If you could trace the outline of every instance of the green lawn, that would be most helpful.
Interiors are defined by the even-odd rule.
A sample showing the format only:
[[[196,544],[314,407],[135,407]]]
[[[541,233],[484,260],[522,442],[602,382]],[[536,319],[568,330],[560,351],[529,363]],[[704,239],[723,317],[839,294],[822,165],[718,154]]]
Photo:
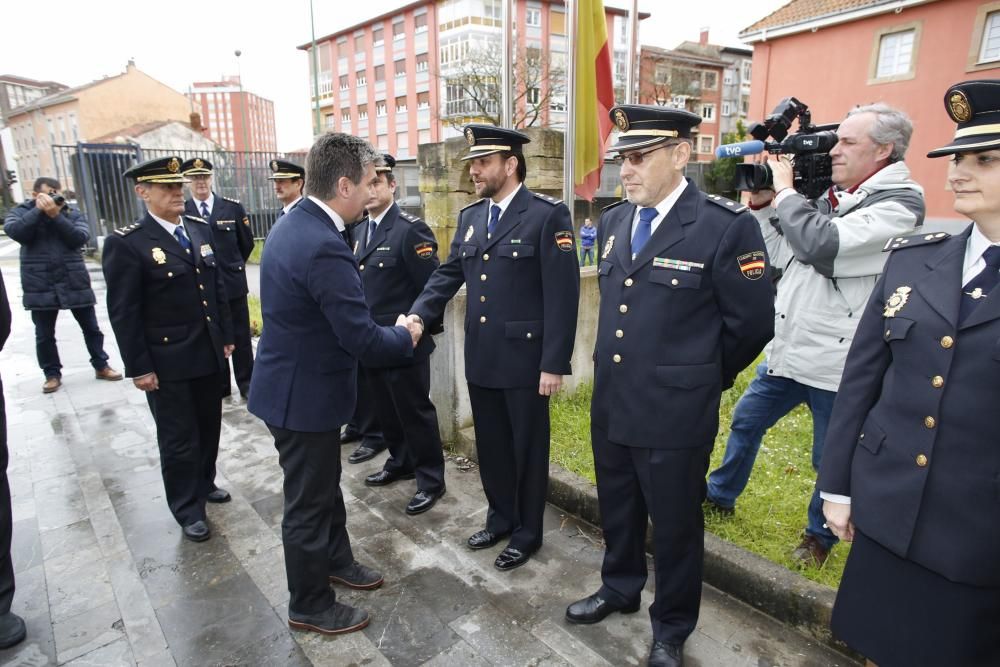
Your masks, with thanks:
[[[706,512],[706,529],[721,537],[786,567],[794,569],[810,579],[834,587],[838,585],[849,548],[838,544],[822,569],[798,567],[789,556],[801,537],[801,532],[806,523],[806,510],[815,479],[811,464],[812,418],[807,408],[800,406],[782,420],[766,435],[748,486],[737,502],[736,514],[728,518]],[[551,460],[591,481],[595,480],[589,430],[590,426],[589,407],[593,385],[585,384],[574,395],[559,394],[552,402],[552,437]],[[720,431],[713,451],[711,470],[721,462],[729,429],[733,407],[755,372],[755,363],[739,376],[733,389],[723,393],[720,411]]]
[[[262,324],[261,303],[259,297],[249,293],[248,298],[248,304],[251,336],[260,336],[262,329]]]
[[[263,239],[257,239],[251,254],[247,260],[247,264],[260,264],[264,243]]]

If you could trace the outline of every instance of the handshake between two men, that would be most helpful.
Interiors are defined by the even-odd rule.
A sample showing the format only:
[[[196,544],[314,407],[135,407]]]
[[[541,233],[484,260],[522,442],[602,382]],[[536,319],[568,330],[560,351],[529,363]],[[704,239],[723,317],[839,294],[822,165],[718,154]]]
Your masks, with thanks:
[[[400,314],[395,322],[395,326],[401,326],[406,328],[411,337],[414,348],[417,346],[424,331],[424,326],[422,320],[419,316],[411,314],[411,315]]]

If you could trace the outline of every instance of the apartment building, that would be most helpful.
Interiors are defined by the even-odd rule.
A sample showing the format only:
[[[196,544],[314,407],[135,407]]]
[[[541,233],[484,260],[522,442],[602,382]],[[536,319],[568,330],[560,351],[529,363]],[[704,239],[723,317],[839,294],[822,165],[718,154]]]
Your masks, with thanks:
[[[194,111],[199,111],[209,138],[230,151],[261,151],[272,152],[277,151],[273,101],[244,90],[238,76],[227,76],[221,81],[192,83],[187,95],[194,105]]]

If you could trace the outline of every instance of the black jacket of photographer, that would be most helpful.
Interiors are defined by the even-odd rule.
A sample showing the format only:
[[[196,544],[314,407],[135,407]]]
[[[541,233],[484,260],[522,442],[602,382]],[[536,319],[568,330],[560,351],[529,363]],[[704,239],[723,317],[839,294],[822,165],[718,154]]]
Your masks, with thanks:
[[[81,249],[90,238],[89,226],[81,212],[66,205],[54,219],[37,207],[34,200],[27,200],[11,210],[6,217],[4,227],[7,236],[21,244],[20,261],[24,309],[29,310],[50,310],[73,309],[97,304]]]

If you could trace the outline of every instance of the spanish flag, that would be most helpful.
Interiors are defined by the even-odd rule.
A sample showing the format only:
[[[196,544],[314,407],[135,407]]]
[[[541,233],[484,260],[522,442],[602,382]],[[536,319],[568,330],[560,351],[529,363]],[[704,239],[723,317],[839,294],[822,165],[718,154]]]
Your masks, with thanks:
[[[603,164],[605,143],[612,129],[609,111],[614,105],[614,95],[611,60],[607,32],[606,16],[602,0],[579,0],[577,16],[576,47],[575,131],[574,190],[577,196],[591,201],[599,187],[601,170]]]

